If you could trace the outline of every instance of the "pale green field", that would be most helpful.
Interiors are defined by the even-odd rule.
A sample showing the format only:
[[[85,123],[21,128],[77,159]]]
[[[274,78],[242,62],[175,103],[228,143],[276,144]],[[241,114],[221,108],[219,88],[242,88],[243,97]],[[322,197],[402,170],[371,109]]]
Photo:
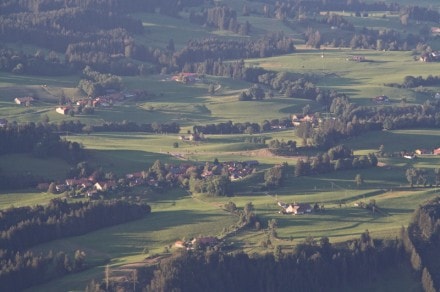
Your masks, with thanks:
[[[58,197],[47,193],[35,190],[23,190],[21,191],[2,191],[0,194],[0,209],[6,209],[11,207],[15,207],[32,206],[39,204],[46,204],[51,200]]]
[[[346,93],[354,102],[364,104],[371,104],[371,98],[378,95],[385,95],[389,96],[392,102],[400,102],[402,98],[406,98],[407,102],[421,103],[433,96],[412,91],[397,88],[385,87],[383,83],[402,83],[405,76],[422,76],[425,78],[429,75],[437,75],[440,68],[440,64],[436,63],[425,63],[414,61],[410,52],[381,52],[368,50],[334,49],[326,49],[324,50],[310,50],[300,51],[289,55],[263,59],[248,60],[247,62],[270,70],[303,73],[312,73],[322,77],[318,83],[318,86],[335,88],[340,92]],[[351,55],[361,55],[371,62],[353,62],[345,60]]]

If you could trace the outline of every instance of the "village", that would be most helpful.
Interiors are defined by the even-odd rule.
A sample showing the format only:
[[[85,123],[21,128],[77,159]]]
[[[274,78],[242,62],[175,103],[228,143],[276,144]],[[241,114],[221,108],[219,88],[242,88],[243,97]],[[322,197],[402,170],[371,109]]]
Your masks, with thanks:
[[[255,159],[251,161],[230,161],[216,164],[212,163],[199,164],[183,163],[179,165],[167,165],[166,168],[167,173],[164,178],[160,178],[156,175],[148,171],[135,172],[126,174],[124,177],[118,179],[116,178],[106,179],[95,172],[91,175],[87,177],[77,178],[69,178],[62,182],[54,183],[54,190],[50,190],[50,184],[46,182],[38,183],[37,189],[43,191],[48,191],[57,194],[67,193],[69,197],[78,198],[86,197],[92,199],[98,199],[102,196],[105,196],[107,192],[117,191],[118,189],[127,190],[127,188],[142,187],[158,188],[162,187],[164,179],[168,182],[177,182],[188,176],[188,173],[196,168],[203,168],[200,174],[201,179],[205,179],[217,174],[215,169],[226,169],[229,175],[231,181],[240,180],[253,173],[259,164]]]

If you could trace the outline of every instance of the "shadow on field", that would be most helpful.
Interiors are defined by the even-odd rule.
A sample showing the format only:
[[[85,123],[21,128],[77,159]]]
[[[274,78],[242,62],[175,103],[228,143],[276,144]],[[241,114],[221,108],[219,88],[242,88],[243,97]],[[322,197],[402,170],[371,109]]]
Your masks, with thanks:
[[[143,219],[104,229],[100,232],[89,234],[90,241],[90,236],[94,238],[99,237],[101,242],[109,242],[105,249],[114,250],[121,252],[121,248],[126,249],[134,246],[141,247],[140,243],[151,245],[170,244],[171,242],[163,243],[160,233],[167,233],[171,232],[175,235],[175,239],[171,237],[171,240],[176,240],[180,238],[190,236],[193,231],[201,224],[218,221],[219,216],[211,213],[198,212],[189,210],[163,210],[156,212],[154,211]],[[132,249],[127,254],[133,254]],[[164,237],[169,238],[169,234]],[[173,230],[168,230],[170,228]]]
[[[337,76],[336,78],[332,78],[320,81],[322,83],[331,83],[332,86],[342,86],[346,87],[358,85],[362,84],[364,83],[359,80],[366,78],[355,79],[357,80],[353,79],[344,77]]]
[[[414,209],[396,208],[381,208],[381,211],[389,215],[404,214],[413,213],[414,211]]]

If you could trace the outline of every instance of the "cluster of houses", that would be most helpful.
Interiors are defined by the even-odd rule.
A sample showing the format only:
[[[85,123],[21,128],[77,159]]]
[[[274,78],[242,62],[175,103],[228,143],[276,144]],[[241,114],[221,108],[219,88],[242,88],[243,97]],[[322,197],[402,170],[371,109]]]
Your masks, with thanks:
[[[100,192],[113,191],[120,187],[116,181],[111,179],[107,180],[97,180],[93,175],[86,178],[70,178],[61,183],[55,184],[55,189],[57,193],[62,193],[68,191],[75,191],[75,196],[82,197],[88,197],[92,199],[98,198]],[[259,164],[258,161],[247,161],[243,162],[233,161],[221,163],[220,165],[227,168],[230,174],[231,181],[240,179],[252,173],[257,165]],[[130,187],[143,186],[158,187],[159,183],[157,179],[151,177],[147,177],[146,173],[142,172],[133,172],[125,175],[124,185]],[[195,165],[189,164],[171,165],[169,171],[170,179],[175,179],[182,175],[185,175],[188,169]],[[205,178],[214,175],[213,170],[214,165],[209,165],[205,167],[201,176]],[[37,189],[44,191],[47,191],[49,187],[49,183],[39,183]]]
[[[431,52],[426,52],[421,55],[419,59],[422,62],[439,62],[440,60],[440,51],[435,51]]]
[[[117,189],[118,185],[116,181],[112,180],[104,180],[98,181],[92,176],[86,178],[78,178],[80,179],[73,178],[67,179],[63,182],[55,185],[55,189],[57,193],[62,193],[68,191],[80,191],[75,193],[74,197],[88,197],[92,199],[96,199],[99,197],[99,193]],[[37,189],[45,191],[49,188],[49,183],[41,183],[37,185]]]
[[[221,163],[222,166],[227,168],[228,171],[230,175],[230,180],[233,181],[239,180],[253,173],[255,169],[255,167],[259,165],[259,162],[255,160],[249,160],[251,161],[246,161],[242,162],[234,161],[225,162]],[[213,169],[214,165],[210,165],[212,166],[205,168],[201,176],[205,178],[213,175]]]
[[[92,98],[90,97],[81,99],[76,102],[76,106],[89,107],[110,107],[113,105],[121,102],[128,98],[136,97],[139,93],[137,91],[129,92],[120,92],[112,90],[107,90],[105,95],[99,96]],[[70,111],[74,109],[74,104],[70,104],[56,108],[56,112],[65,115],[69,113]]]
[[[183,72],[179,74],[172,76],[171,80],[178,82],[187,84],[189,83],[193,83],[199,80],[199,75],[196,73],[187,73]]]
[[[313,209],[311,205],[307,203],[296,203],[296,202],[289,204],[284,203],[279,201],[277,204],[283,209],[279,212],[284,214],[288,214],[299,215],[312,213]]]
[[[415,151],[411,152],[406,151],[402,151],[400,152],[400,156],[407,159],[413,159],[417,157],[417,156],[428,155],[440,155],[440,148],[432,149],[433,150],[420,148],[421,149],[416,149]]]

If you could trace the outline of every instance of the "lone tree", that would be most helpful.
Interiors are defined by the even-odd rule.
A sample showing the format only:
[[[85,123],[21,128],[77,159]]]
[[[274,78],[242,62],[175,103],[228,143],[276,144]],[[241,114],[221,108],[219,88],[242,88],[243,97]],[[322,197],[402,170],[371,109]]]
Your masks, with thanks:
[[[214,95],[215,91],[215,86],[212,82],[211,84],[209,84],[208,88],[208,92],[211,96]]]
[[[417,170],[414,168],[411,168],[407,169],[405,174],[407,179],[410,184],[410,187],[413,187],[414,185],[414,181],[417,176]]]
[[[47,191],[48,193],[55,194],[57,193],[56,188],[56,186],[54,182],[50,183],[50,184]]]
[[[361,174],[357,174],[355,178],[355,182],[358,188],[363,185],[364,181],[364,180]]]

